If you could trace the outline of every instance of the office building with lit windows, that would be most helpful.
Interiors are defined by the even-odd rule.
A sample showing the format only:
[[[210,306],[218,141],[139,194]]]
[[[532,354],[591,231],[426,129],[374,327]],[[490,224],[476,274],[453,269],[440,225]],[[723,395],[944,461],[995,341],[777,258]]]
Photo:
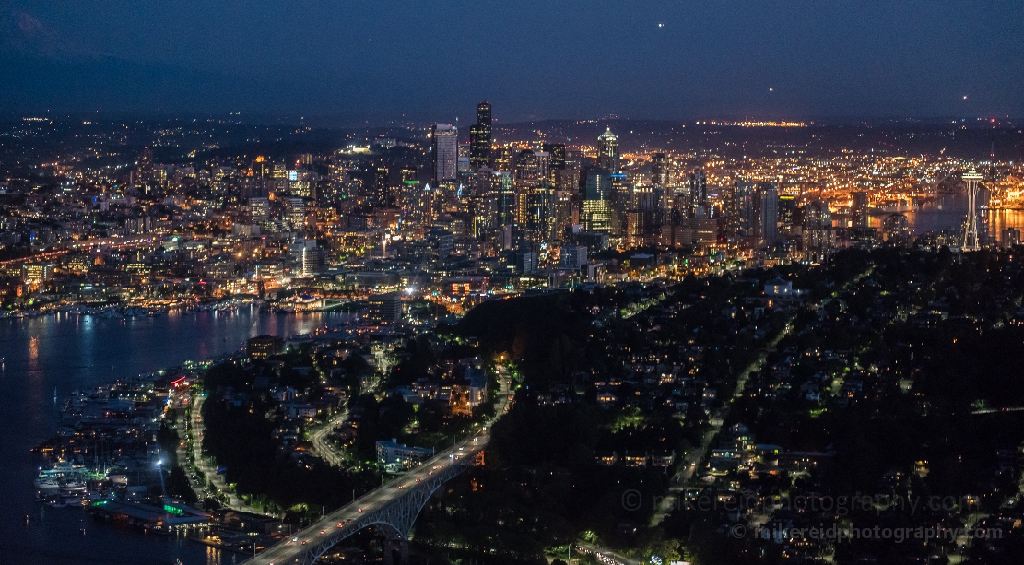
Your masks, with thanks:
[[[457,179],[458,145],[457,128],[450,124],[434,124],[431,129],[431,154],[433,169],[433,179],[436,187],[445,182],[453,182]]]

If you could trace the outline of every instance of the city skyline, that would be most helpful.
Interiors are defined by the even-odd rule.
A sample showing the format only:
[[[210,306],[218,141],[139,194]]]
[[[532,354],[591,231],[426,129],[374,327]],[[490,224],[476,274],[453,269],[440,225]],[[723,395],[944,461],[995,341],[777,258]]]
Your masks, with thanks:
[[[0,461],[0,562],[4,565],[791,565],[1019,565],[1024,551],[1024,72],[1024,1],[677,0],[564,2],[267,0],[260,2],[0,0]]]
[[[829,125],[802,122],[574,120],[503,126],[492,118],[502,108],[480,100],[474,122],[337,129],[182,117],[157,120],[23,116],[0,122],[0,372],[7,388],[0,426],[13,431],[25,418],[43,422],[29,433],[13,435],[9,483],[15,511],[2,514],[0,556],[31,565],[44,553],[71,563],[117,561],[139,552],[186,565],[302,562],[419,565],[460,562],[445,555],[454,543],[483,565],[538,565],[537,552],[566,556],[565,565],[651,565],[684,560],[701,565],[736,565],[739,555],[765,555],[764,564],[829,557],[829,543],[800,543],[772,498],[783,479],[790,499],[816,498],[816,482],[846,493],[927,487],[962,502],[963,509],[901,517],[917,528],[941,520],[976,533],[974,542],[936,541],[913,547],[914,558],[1012,547],[1024,537],[1013,524],[1020,492],[1009,454],[1024,439],[999,438],[978,447],[971,485],[948,480],[945,445],[929,429],[933,418],[991,421],[1024,413],[1024,390],[1006,370],[1024,341],[1019,254],[1024,218],[1024,137],[1009,119]],[[899,514],[889,509],[848,527],[826,511],[809,517],[860,541],[843,545],[841,565],[888,550],[878,524]],[[756,505],[740,523],[731,513],[672,506],[671,498],[712,502],[742,496]],[[922,437],[894,453],[871,453],[841,430],[853,426],[876,447],[907,426]],[[979,504],[1003,508],[992,523],[970,517]],[[952,360],[974,355],[981,370],[964,377]],[[517,514],[544,526],[524,533],[507,519]],[[897,412],[863,432],[862,415],[889,412]],[[778,433],[780,418],[800,436]],[[795,544],[780,549],[766,534]],[[550,496],[565,510],[543,509]],[[850,492],[846,468],[861,486]],[[641,535],[620,534],[630,521]]]

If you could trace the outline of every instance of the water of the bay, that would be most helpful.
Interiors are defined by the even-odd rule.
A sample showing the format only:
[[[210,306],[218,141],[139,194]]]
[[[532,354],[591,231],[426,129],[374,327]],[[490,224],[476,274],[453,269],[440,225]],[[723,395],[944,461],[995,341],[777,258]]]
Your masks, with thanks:
[[[907,218],[913,232],[918,235],[928,232],[950,231],[959,232],[968,208],[966,195],[945,195],[926,205],[902,212]],[[978,213],[980,221],[979,232],[990,241],[1000,245],[1006,243],[1006,232],[1008,228],[1024,229],[1024,209],[980,209]],[[871,218],[870,227],[881,228],[884,215]]]
[[[246,338],[266,333],[288,337],[347,320],[346,314],[277,314],[249,306],[231,313],[195,312],[129,319],[60,315],[14,320],[0,320],[0,439],[0,563],[7,565],[77,565],[92,564],[171,565],[179,558],[184,565],[226,565],[244,560],[244,556],[215,550],[185,539],[148,534],[93,520],[80,508],[53,508],[35,501],[33,482],[43,458],[29,450],[54,434],[59,420],[53,394],[63,397],[75,390],[85,391],[99,385],[182,364],[186,360],[202,360],[238,350]]]
[[[236,351],[248,337],[268,333],[286,337],[347,320],[345,314],[276,314],[247,307],[232,313],[199,312],[171,314],[155,318],[110,318],[63,315],[17,320],[0,320],[0,521],[0,562],[4,565],[81,565],[90,564],[169,565],[180,559],[184,565],[226,565],[244,560],[243,555],[220,552],[185,539],[150,535],[93,520],[80,508],[52,508],[34,501],[33,480],[43,459],[29,450],[54,434],[57,424],[57,408],[53,402],[55,388],[58,397],[136,375]],[[965,197],[948,196],[928,205],[905,213],[915,233],[958,229],[967,208]],[[1024,210],[984,210],[982,231],[1001,243],[1007,227],[1024,228]],[[877,228],[882,218],[874,217],[871,224]]]

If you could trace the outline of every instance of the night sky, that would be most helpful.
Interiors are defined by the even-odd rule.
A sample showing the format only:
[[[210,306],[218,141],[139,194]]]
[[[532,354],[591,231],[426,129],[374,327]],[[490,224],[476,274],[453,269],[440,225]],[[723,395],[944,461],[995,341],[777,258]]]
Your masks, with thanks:
[[[352,119],[402,119],[472,122],[475,102],[490,99],[498,120],[598,117],[613,113],[624,117],[670,119],[745,117],[772,118],[994,116],[1024,117],[1024,1],[971,1],[687,0],[649,2],[556,0],[501,2],[468,1],[242,0],[0,0],[0,110],[219,112],[336,116]]]

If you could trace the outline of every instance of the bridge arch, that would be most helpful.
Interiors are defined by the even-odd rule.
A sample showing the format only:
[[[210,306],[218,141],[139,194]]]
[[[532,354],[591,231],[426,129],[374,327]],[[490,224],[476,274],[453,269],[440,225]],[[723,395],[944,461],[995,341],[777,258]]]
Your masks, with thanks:
[[[425,464],[432,466],[426,476],[421,476],[410,488],[400,488],[398,479],[329,514],[298,534],[301,539],[312,538],[308,544],[294,545],[288,540],[270,548],[265,552],[244,562],[249,565],[310,565],[343,540],[368,527],[379,527],[385,532],[385,558],[391,559],[391,549],[397,541],[400,545],[403,562],[407,559],[407,538],[420,512],[433,494],[447,482],[464,471],[473,459],[471,452],[459,458],[436,460]],[[336,528],[336,523],[344,523],[341,528]],[[321,531],[330,532],[323,535],[316,535]]]

